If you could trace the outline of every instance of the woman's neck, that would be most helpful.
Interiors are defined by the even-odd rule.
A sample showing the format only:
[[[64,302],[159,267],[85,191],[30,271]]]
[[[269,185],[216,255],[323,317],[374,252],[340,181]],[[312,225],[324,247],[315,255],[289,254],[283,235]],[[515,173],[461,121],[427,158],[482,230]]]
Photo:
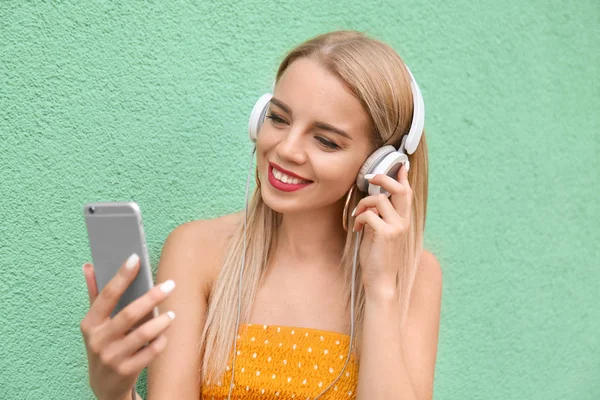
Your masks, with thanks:
[[[341,211],[338,219],[338,213],[330,210],[318,210],[294,214],[284,214],[279,227],[277,241],[277,254],[295,262],[312,262],[316,260],[324,262],[339,262],[345,243],[345,234],[341,222]]]

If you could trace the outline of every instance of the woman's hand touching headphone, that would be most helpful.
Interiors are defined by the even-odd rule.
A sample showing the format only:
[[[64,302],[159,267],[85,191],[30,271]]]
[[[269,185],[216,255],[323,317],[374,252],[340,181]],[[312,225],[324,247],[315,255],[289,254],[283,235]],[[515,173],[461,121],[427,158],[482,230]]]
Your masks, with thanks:
[[[356,215],[353,231],[359,231],[364,228],[363,237],[360,248],[360,263],[362,267],[365,290],[385,291],[394,290],[396,286],[396,277],[401,266],[399,264],[409,229],[413,192],[408,181],[408,167],[404,165],[398,170],[398,181],[384,174],[366,175],[365,178],[372,184],[380,186],[390,193],[390,197],[384,194],[372,195],[365,197],[359,202],[352,215]]]

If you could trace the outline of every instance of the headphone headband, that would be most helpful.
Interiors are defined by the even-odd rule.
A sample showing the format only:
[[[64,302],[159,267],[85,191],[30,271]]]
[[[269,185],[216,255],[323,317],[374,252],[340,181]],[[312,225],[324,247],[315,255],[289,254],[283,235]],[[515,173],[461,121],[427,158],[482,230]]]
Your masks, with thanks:
[[[404,149],[408,154],[412,154],[416,149],[421,138],[424,126],[424,119],[425,113],[423,97],[419,87],[412,73],[406,64],[405,65],[411,79],[411,89],[413,97],[413,113],[411,125],[408,135],[406,137],[406,142],[405,140],[398,150],[402,153]]]

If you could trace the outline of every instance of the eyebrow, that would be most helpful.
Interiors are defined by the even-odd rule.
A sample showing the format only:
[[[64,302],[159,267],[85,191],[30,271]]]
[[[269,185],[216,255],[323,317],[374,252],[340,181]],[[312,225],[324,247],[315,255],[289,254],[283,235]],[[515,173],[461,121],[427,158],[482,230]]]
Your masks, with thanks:
[[[329,131],[336,134],[346,138],[352,140],[352,137],[346,132],[329,124],[319,121],[318,121],[313,125],[316,127],[323,130]],[[291,109],[284,103],[276,98],[272,97],[270,102],[281,108],[289,114],[292,115]]]

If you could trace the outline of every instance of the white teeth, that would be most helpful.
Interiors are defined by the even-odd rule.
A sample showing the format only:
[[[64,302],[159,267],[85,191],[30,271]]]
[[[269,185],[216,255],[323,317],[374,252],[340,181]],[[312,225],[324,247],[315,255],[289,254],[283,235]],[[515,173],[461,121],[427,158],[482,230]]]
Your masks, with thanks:
[[[272,169],[274,177],[278,180],[285,183],[291,184],[308,183],[308,181],[301,180],[297,178],[289,176],[278,170],[274,168]]]

